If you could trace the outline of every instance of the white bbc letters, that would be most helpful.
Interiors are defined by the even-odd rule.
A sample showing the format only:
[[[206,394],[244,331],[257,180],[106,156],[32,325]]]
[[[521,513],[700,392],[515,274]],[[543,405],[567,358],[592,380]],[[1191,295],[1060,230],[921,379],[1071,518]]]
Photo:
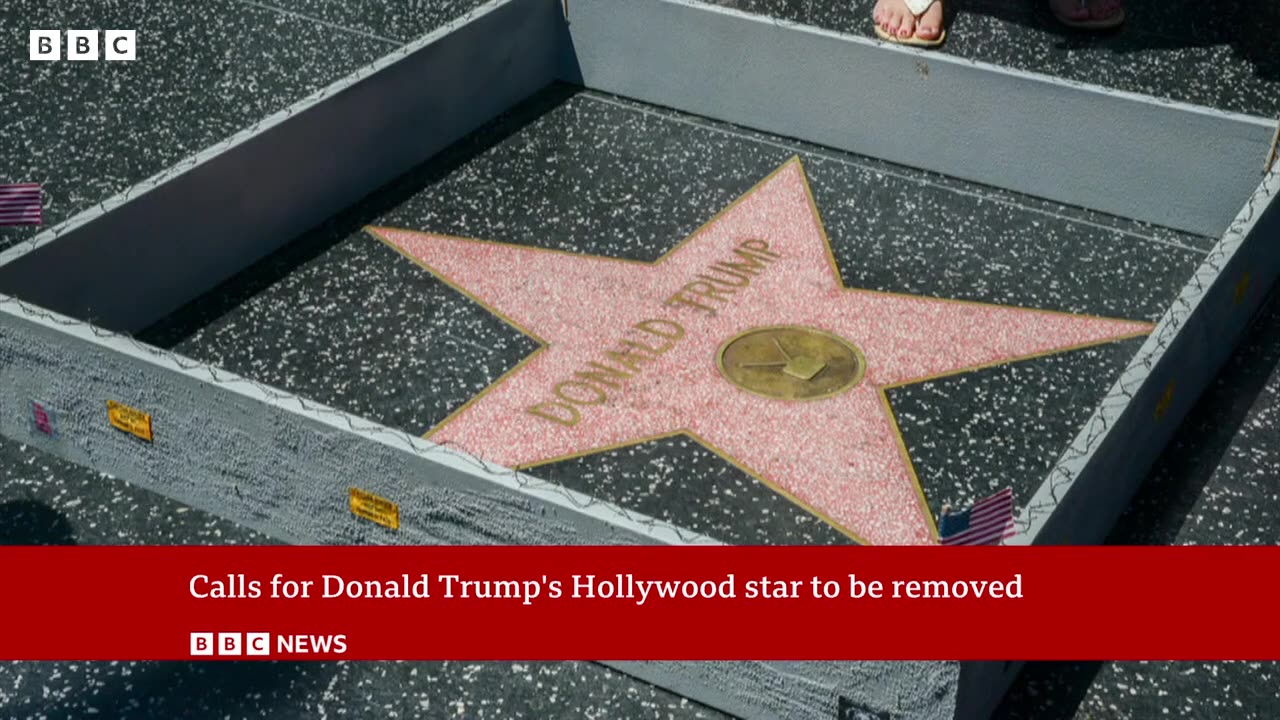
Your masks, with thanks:
[[[66,30],[66,59],[74,61],[96,61],[103,59],[110,61],[136,61],[137,49],[136,30],[105,30],[101,34],[98,30]],[[61,59],[62,30],[30,30],[29,35],[29,59],[33,61],[56,61]],[[100,33],[103,41],[101,54],[99,43]]]
[[[105,35],[105,59],[109,61],[131,61],[136,60],[136,30],[106,30]]]
[[[60,59],[61,53],[61,33],[57,30],[31,30],[29,34],[30,41],[29,54],[29,59],[33,61],[55,61]]]
[[[78,61],[95,61],[99,59],[98,34],[97,30],[68,30],[67,35],[67,60]]]

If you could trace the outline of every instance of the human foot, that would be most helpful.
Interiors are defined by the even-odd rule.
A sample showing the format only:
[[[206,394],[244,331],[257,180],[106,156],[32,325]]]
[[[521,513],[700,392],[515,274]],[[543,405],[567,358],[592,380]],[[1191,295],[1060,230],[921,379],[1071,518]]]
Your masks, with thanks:
[[[930,47],[940,45],[945,38],[943,8],[941,0],[877,0],[873,14],[877,34],[883,39],[902,44]],[[1117,0],[1106,0],[1112,2]]]
[[[1049,0],[1050,8],[1057,19],[1064,24],[1074,28],[1089,29],[1108,29],[1116,27],[1123,23],[1125,16],[1122,0]]]

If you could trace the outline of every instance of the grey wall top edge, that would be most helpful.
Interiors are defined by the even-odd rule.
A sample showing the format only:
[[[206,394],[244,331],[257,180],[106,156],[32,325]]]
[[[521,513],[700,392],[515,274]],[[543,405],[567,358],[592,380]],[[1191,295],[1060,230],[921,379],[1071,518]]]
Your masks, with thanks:
[[[1123,415],[1134,412],[1134,397],[1138,388],[1146,384],[1180,333],[1185,334],[1188,321],[1218,284],[1225,270],[1248,243],[1260,245],[1271,241],[1271,255],[1280,256],[1280,247],[1273,242],[1280,239],[1280,231],[1271,226],[1272,239],[1260,237],[1264,220],[1272,226],[1280,225],[1280,203],[1275,198],[1280,192],[1280,168],[1275,168],[1264,178],[1157,325],[1067,450],[1034,495],[1019,519],[1019,532],[1008,544],[1026,545],[1035,543],[1055,511],[1104,445],[1117,436],[1116,428]],[[1253,300],[1245,309],[1256,309],[1265,290],[1280,272],[1280,260],[1271,259],[1272,267],[1266,268],[1256,280],[1262,288],[1255,291]],[[1247,324],[1247,317],[1216,323],[1218,333],[1232,334]],[[1183,393],[1172,416],[1180,417],[1196,399]],[[1232,347],[1215,347],[1212,353],[1224,359]],[[1201,367],[1200,371],[1209,373],[1204,382],[1209,382],[1217,367]],[[1166,387],[1147,388],[1148,393],[1163,393]],[[1226,282],[1239,282],[1233,275]]]
[[[47,310],[8,296],[0,295],[0,313],[26,322],[47,332],[75,339],[109,354],[123,355],[157,372],[173,373],[308,420],[344,433],[349,433],[397,450],[412,453],[454,471],[451,475],[466,477],[473,487],[497,486],[504,490],[561,508],[569,515],[579,515],[661,544],[680,545],[722,545],[720,541],[681,527],[637,513],[552,483],[493,465],[454,449],[445,447],[236,375],[226,371]]]
[[[194,154],[144,180],[50,228],[39,233],[31,239],[0,252],[0,267],[65,235],[93,220],[196,168],[221,154],[238,146],[349,87],[382,69],[399,61],[477,18],[514,0],[492,0],[484,5],[397,49],[344,77],[217,143]]]
[[[1070,82],[776,20],[730,9],[678,0],[575,0],[568,19],[574,59],[561,68],[561,78],[578,80],[586,86],[784,136],[1209,237],[1219,237],[1256,183],[1274,126],[1271,121]]]
[[[1270,118],[1229,111],[1156,96],[1111,88],[1106,86],[1008,67],[933,50],[924,50],[882,41],[869,35],[855,35],[811,25],[788,19],[767,17],[725,6],[692,0],[659,0],[666,3],[717,12],[755,21],[762,21],[780,27],[786,27],[815,35],[832,37],[866,46],[880,51],[900,53],[918,59],[926,60],[933,59],[947,63],[968,66],[1013,77],[1050,83],[1139,102],[1149,103],[1182,111],[1198,113],[1217,118],[1259,124],[1269,128],[1275,128],[1276,120]],[[577,0],[589,2],[597,0]]]
[[[611,661],[604,664],[737,717],[755,720],[836,720],[866,718],[897,720],[977,720],[960,705],[958,687],[964,683],[966,670],[959,662],[943,661],[761,661],[719,662]]]
[[[559,5],[551,0],[495,0],[467,17],[428,36],[168,172],[0,257],[0,291],[116,331],[137,332],[407,171],[553,81],[564,40]],[[41,282],[54,275],[58,283]]]

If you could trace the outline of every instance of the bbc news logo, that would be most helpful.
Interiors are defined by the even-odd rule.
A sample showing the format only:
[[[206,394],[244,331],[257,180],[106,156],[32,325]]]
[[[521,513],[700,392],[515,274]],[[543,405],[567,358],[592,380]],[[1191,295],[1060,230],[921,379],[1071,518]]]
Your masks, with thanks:
[[[107,30],[102,32],[102,57],[108,61],[132,61],[136,59],[136,30]],[[66,35],[66,59],[73,61],[99,61],[99,30],[67,30]],[[29,59],[33,61],[57,61],[62,59],[62,32],[58,30],[30,30]]]
[[[276,635],[273,649],[271,633],[230,633],[194,632],[190,635],[190,656],[260,656],[281,655],[329,655],[346,653],[346,635],[318,635],[284,634]]]

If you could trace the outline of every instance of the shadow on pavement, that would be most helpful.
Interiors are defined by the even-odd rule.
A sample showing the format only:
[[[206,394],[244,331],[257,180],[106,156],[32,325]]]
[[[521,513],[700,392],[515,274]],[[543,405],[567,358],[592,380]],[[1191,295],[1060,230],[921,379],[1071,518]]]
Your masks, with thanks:
[[[22,499],[0,503],[0,545],[20,546],[45,545],[77,545],[76,538],[74,530],[66,515],[43,503],[34,500]]]
[[[1186,418],[1105,543],[1109,545],[1169,545],[1178,543],[1181,531],[1245,421],[1271,379],[1280,378],[1280,288],[1275,289],[1232,357]],[[1105,662],[1045,662],[1027,664],[992,719],[997,720],[1067,720],[1075,718]]]

